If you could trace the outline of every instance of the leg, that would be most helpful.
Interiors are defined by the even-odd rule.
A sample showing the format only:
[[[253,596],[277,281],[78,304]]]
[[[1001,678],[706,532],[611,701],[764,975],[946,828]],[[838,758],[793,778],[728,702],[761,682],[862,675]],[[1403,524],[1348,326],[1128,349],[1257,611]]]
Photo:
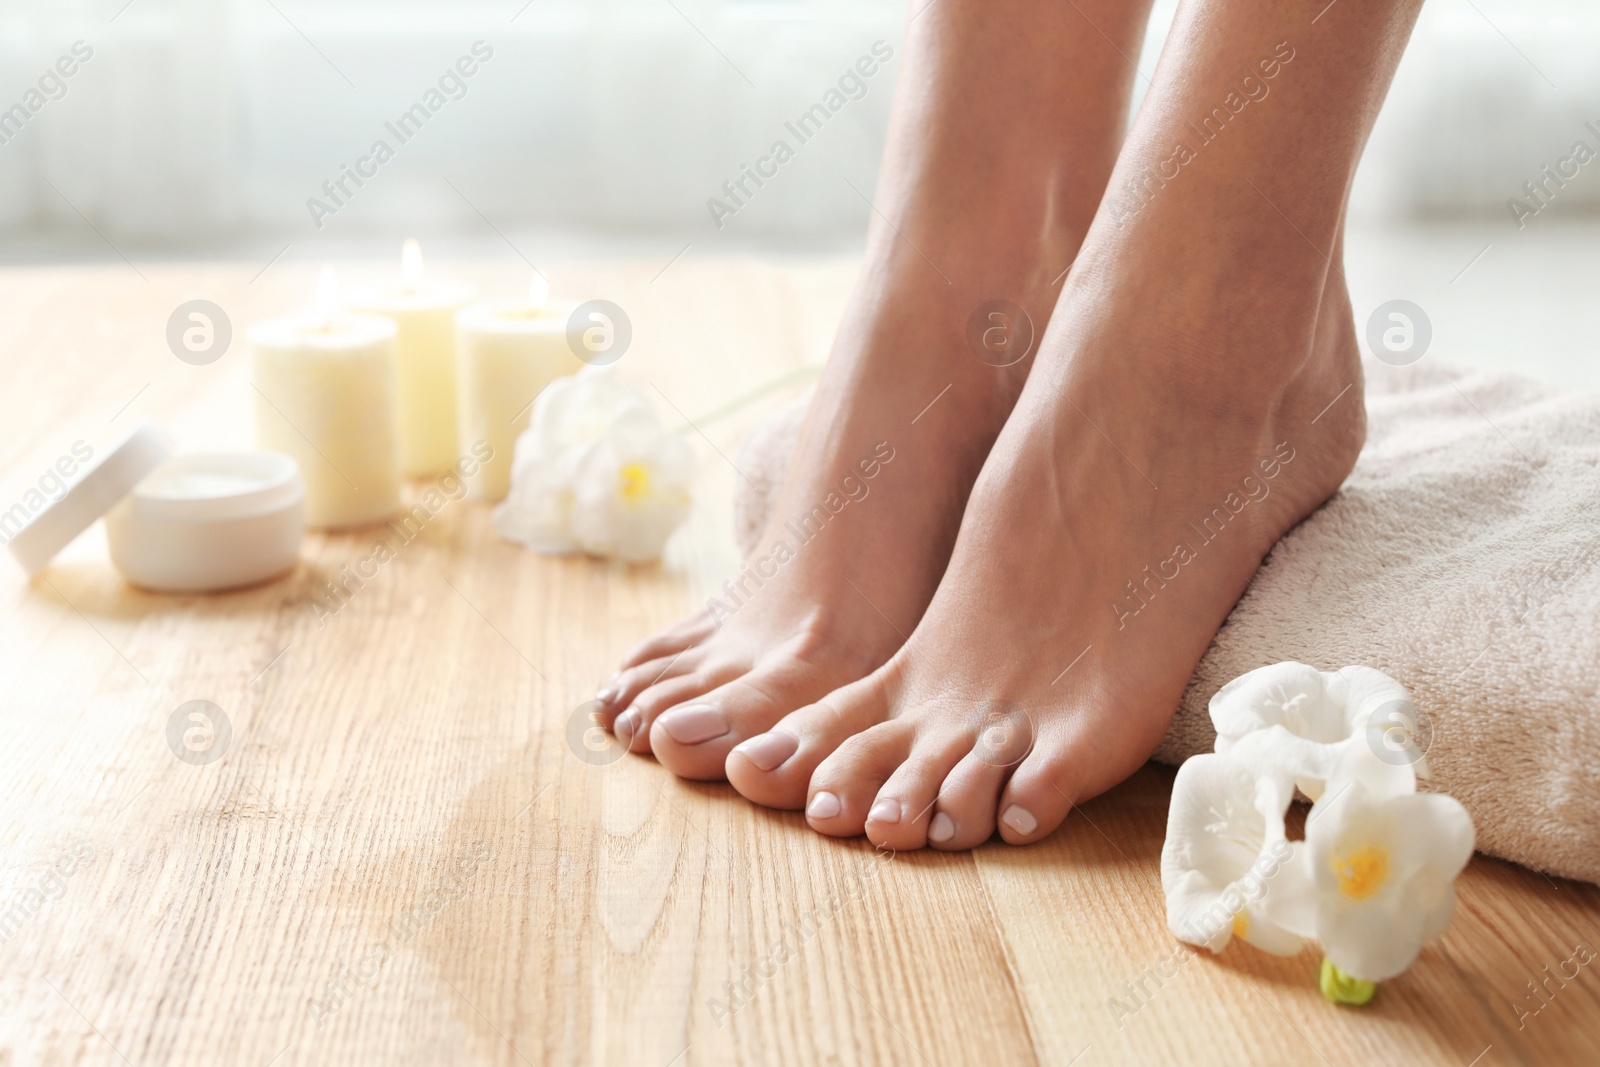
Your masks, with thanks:
[[[777,726],[797,739],[796,757],[770,774],[729,761],[730,778],[748,797],[795,806],[808,775],[810,823],[827,834],[862,834],[891,847],[971,848],[997,830],[1013,844],[1037,839],[1055,828],[1074,804],[1119,783],[1156,748],[1198,659],[1276,539],[1335,492],[1353,465],[1365,434],[1357,343],[1340,265],[1341,217],[1356,164],[1421,0],[1342,0],[1322,15],[1298,0],[1189,0],[1181,10],[1153,84],[1053,318],[1029,382],[973,490],[948,571],[916,632],[884,667]],[[837,745],[838,719],[864,731]]]
[[[1036,0],[943,0],[912,21],[868,246],[867,261],[805,424],[796,458],[755,559],[784,561],[729,615],[702,614],[637,648],[600,696],[635,751],[651,750],[678,775],[721,779],[728,751],[791,712],[883,665],[920,618],[945,567],[970,487],[1021,389],[1028,361],[1000,369],[977,357],[966,342],[967,320],[983,302],[1004,298],[1029,309],[1040,331],[1102,194],[1124,132],[1132,72],[1115,47],[1072,6]],[[1126,52],[1137,52],[1149,0],[1078,0]],[[889,457],[869,482],[858,465]],[[836,513],[827,507],[864,490]]]

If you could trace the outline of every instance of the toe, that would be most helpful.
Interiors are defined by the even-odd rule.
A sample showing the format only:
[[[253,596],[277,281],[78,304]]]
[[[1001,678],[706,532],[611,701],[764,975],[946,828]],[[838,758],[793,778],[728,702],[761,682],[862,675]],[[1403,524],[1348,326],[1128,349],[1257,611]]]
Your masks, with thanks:
[[[973,848],[987,840],[995,832],[998,797],[1011,770],[1010,766],[987,759],[985,750],[977,748],[964,755],[943,782],[929,827],[928,840],[931,847],[946,850],[963,850]]]
[[[753,736],[734,747],[724,763],[727,780],[746,798],[765,806],[794,811],[805,806],[814,771],[848,739],[887,718],[887,704],[880,684],[871,676],[836,691],[814,704],[804,706],[780,719],[768,732]]]
[[[613,714],[629,707],[643,692],[651,687],[697,671],[704,657],[704,651],[695,646],[672,655],[651,660],[619,672],[595,698],[605,713]]]
[[[807,820],[814,829],[831,836],[858,836],[863,833],[870,809],[883,785],[909,755],[915,731],[907,722],[895,720],[872,727],[847,739],[819,765],[811,780],[806,807]]]
[[[1081,780],[1073,747],[1044,741],[1016,770],[1001,797],[999,805],[999,828],[1002,838],[1011,844],[1025,844],[1040,840],[1055,830],[1069,814]]]
[[[663,711],[697,699],[740,674],[743,670],[738,664],[712,663],[703,665],[694,671],[664,680],[645,689],[613,723],[613,731],[633,752],[651,752],[650,740],[653,725]],[[703,723],[696,728],[703,734],[707,726]]]
[[[682,777],[703,780],[725,779],[729,752],[746,739],[761,735],[786,715],[821,698],[838,686],[836,677],[826,677],[815,668],[780,652],[753,670],[687,704],[665,709],[652,727],[650,746],[660,763]],[[766,760],[787,742],[781,737],[755,749]]]
[[[913,743],[911,754],[890,776],[878,792],[869,810],[865,828],[868,838],[876,845],[901,852],[925,847],[942,785],[953,769],[970,749],[970,738],[957,730],[920,732]]]
[[[651,660],[669,658],[687,648],[700,643],[712,634],[717,626],[708,608],[703,609],[656,635],[637,644],[623,657],[620,667],[624,670],[641,665]]]

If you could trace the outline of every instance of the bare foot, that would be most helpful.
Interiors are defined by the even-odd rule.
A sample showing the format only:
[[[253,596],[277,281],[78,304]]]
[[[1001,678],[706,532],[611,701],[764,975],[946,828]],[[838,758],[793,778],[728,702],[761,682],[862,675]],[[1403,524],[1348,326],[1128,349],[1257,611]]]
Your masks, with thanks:
[[[1122,139],[1132,74],[1126,55],[1137,54],[1148,10],[1144,0],[1086,0],[1074,5],[1047,5],[1034,0],[941,6],[910,25],[882,179],[875,193],[867,262],[799,440],[792,466],[760,544],[714,616],[708,610],[637,647],[598,696],[618,735],[686,778],[722,779],[729,750],[750,737],[762,738],[743,752],[752,766],[775,767],[794,754],[791,735],[766,733],[780,718],[881,667],[915,628],[944,572],[971,486],[1019,394],[1032,360],[981,359],[968,342],[969,325],[981,305],[1002,300],[1027,310],[1036,333],[1043,333],[1062,280],[1099,203]]]
[[[785,715],[880,667],[913,630],[935,589],[950,553],[968,492],[1021,387],[1025,365],[997,369],[974,356],[964,345],[965,318],[982,299],[963,286],[957,295],[926,263],[899,258],[897,279],[871,285],[844,327],[827,373],[810,408],[792,468],[759,545],[742,568],[702,612],[634,649],[597,699],[619,712],[612,728],[637,752],[649,751],[680,776],[721,779],[728,751]],[[1052,304],[1047,275],[1009,284],[1042,315]],[[752,755],[763,762],[783,758],[772,737]]]
[[[949,569],[919,627],[886,665],[734,750],[727,763],[728,779],[747,797],[775,807],[805,807],[812,826],[831,835],[861,835],[893,848],[970,849],[996,832],[1016,844],[1053,831],[1076,801],[1096,795],[1130,775],[1157,746],[1201,654],[1277,538],[1335,492],[1352,467],[1364,436],[1359,360],[1348,301],[1340,278],[1310,292],[1290,273],[1276,294],[1253,283],[1231,295],[1225,275],[1206,279],[1194,263],[1181,275],[1122,250],[1116,277],[1090,270],[1066,297],[1036,369],[972,493]],[[1250,313],[1259,302],[1285,310],[1269,323]]]

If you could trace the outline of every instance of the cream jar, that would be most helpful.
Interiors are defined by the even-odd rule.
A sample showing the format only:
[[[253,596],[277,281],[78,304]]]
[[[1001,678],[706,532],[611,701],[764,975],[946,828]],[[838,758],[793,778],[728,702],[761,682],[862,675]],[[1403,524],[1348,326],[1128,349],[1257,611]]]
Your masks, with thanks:
[[[173,454],[168,439],[152,421],[142,419],[85,461],[73,480],[6,543],[10,551],[30,577],[42,571],[54,556],[104,515],[111,560],[132,584],[157,592],[189,593],[217,591],[263,582],[294,569],[305,528],[305,491],[296,463],[288,454],[260,451]]]
[[[146,477],[104,517],[111,560],[132,584],[159,592],[194,592],[224,590],[259,583],[293,569],[305,528],[305,493],[295,462],[286,455],[268,452],[221,452],[175,455]]]

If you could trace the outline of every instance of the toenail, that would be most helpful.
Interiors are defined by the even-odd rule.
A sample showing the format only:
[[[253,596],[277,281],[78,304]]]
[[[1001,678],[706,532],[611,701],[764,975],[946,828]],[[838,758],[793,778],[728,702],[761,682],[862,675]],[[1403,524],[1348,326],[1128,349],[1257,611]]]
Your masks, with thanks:
[[[891,824],[897,823],[901,820],[902,812],[901,804],[897,801],[888,799],[881,799],[876,802],[869,811],[868,821]]]
[[[1031,835],[1037,828],[1038,824],[1036,819],[1030,812],[1018,805],[1012,804],[1004,813],[1001,820],[1005,825],[1017,833],[1024,836]]]
[[[698,744],[727,734],[730,728],[726,717],[722,711],[714,706],[702,704],[673,709],[660,717],[657,721],[669,736],[678,743],[687,745]]]
[[[838,797],[830,792],[822,791],[814,795],[807,808],[807,817],[819,819],[829,819],[838,815],[841,810],[841,804]]]
[[[953,838],[956,828],[954,821],[948,814],[941,812],[936,814],[931,823],[928,835],[929,839],[937,843],[942,843]]]
[[[771,771],[791,757],[798,749],[798,739],[792,735],[778,731],[772,731],[747,740],[732,750],[747,759],[763,772]]]
[[[614,685],[607,685],[595,694],[594,700],[603,705],[609,705],[619,694],[618,688]]]
[[[617,717],[613,724],[613,731],[618,740],[624,745],[629,744],[638,721],[638,712],[631,708]]]

